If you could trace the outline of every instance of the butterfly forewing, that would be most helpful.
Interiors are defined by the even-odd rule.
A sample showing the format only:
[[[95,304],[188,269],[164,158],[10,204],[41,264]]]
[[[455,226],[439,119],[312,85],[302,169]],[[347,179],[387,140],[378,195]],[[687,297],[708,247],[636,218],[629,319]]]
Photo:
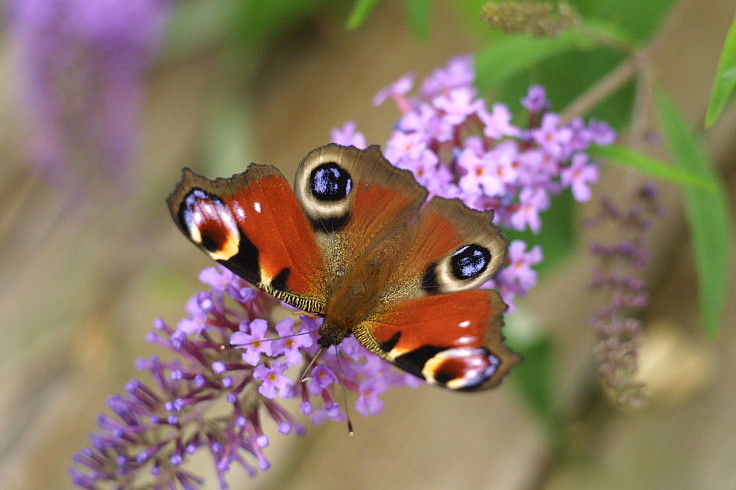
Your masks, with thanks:
[[[335,145],[329,145],[310,152],[300,164],[295,177],[295,192],[323,247],[333,274],[341,274],[356,265],[356,259],[363,256],[380,243],[389,240],[414,217],[426,199],[427,191],[417,184],[410,172],[393,167],[383,156],[377,146],[372,146],[365,150]]]
[[[273,166],[252,164],[245,172],[226,179],[209,180],[185,169],[181,182],[168,201],[172,215],[182,231],[198,246],[216,260],[250,282],[288,303],[312,313],[323,314],[326,293],[324,273],[325,269],[323,254],[314,237],[309,224],[292,190],[280,172]]]

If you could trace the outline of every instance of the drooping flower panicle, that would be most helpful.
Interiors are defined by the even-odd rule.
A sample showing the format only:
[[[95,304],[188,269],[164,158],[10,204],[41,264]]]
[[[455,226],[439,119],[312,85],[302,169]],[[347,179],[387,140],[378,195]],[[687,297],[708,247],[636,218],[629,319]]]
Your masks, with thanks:
[[[10,33],[18,48],[19,71],[23,81],[22,88],[30,118],[31,160],[41,172],[78,190],[85,174],[120,179],[132,165],[136,147],[137,116],[142,97],[144,68],[160,43],[164,26],[172,5],[173,0],[70,0],[60,1],[38,0],[13,0],[9,6]]]
[[[84,449],[74,457],[79,466],[73,470],[74,483],[86,488],[96,488],[96,484],[107,481],[127,484],[149,482],[163,487],[168,482],[177,481],[189,488],[201,485],[201,480],[181,467],[189,456],[202,449],[210,453],[222,487],[226,487],[225,474],[234,462],[252,475],[271,466],[263,451],[270,443],[261,426],[264,416],[274,420],[280,433],[304,434],[304,427],[284,404],[283,400],[300,398],[299,410],[314,423],[330,420],[343,420],[345,416],[335,396],[338,378],[348,390],[358,393],[355,409],[365,415],[377,414],[382,406],[377,396],[394,386],[415,386],[419,383],[412,375],[394,372],[390,365],[367,351],[352,338],[322,353],[306,380],[299,379],[302,369],[317,352],[316,333],[322,321],[305,316],[284,318],[274,325],[266,320],[279,303],[265,293],[255,289],[229,271],[218,266],[203,270],[201,277],[211,288],[194,295],[188,304],[188,316],[175,329],[159,318],[148,340],[172,352],[173,360],[165,361],[157,357],[138,360],[138,368],[149,372],[152,382],[146,384],[136,379],[128,383],[125,394],[112,396],[107,402],[115,417],[103,415],[98,419],[101,432],[92,436],[93,447]],[[224,413],[215,406],[224,400],[229,409]]]
[[[600,293],[604,299],[596,309],[591,321],[597,340],[595,351],[603,381],[617,403],[628,406],[640,406],[646,402],[645,386],[636,379],[638,363],[638,354],[642,333],[642,324],[635,314],[649,304],[646,281],[640,275],[647,266],[650,258],[646,242],[654,222],[654,218],[662,213],[658,202],[656,189],[649,184],[637,190],[625,205],[616,205],[608,196],[601,197],[600,213],[588,220],[589,226],[614,226],[618,241],[612,243],[597,241],[591,244],[590,251],[598,260],[598,265],[594,271],[590,289]]]

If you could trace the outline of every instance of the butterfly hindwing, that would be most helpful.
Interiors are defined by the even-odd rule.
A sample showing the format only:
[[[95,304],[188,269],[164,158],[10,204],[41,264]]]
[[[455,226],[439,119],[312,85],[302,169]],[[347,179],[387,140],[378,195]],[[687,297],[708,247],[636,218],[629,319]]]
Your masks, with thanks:
[[[456,390],[467,391],[490,388],[498,384],[513,365],[521,359],[503,345],[500,327],[502,315],[506,308],[497,292],[489,290],[469,290],[452,293],[428,296],[396,305],[354,328],[355,336],[368,348],[408,372],[425,379],[429,383]]]
[[[492,278],[504,263],[507,245],[506,240],[492,223],[492,213],[476,211],[466,207],[460,200],[435,197],[422,208],[400,241],[406,251],[386,283],[393,285],[404,283],[403,287],[393,289],[399,294],[385,296],[385,306],[378,307],[376,313],[353,329],[356,336],[368,348],[403,369],[424,379],[430,383],[457,390],[472,391],[496,386],[520,358],[504,346],[501,332],[502,315],[506,308],[497,292],[488,290],[473,290]]]
[[[324,258],[311,230],[310,225],[288,183],[279,170],[272,166],[251,164],[245,172],[226,179],[209,180],[187,169],[183,171],[182,180],[168,199],[171,214],[178,226],[189,239],[214,259],[240,276],[284,301],[308,312],[323,314],[325,301]]]
[[[504,237],[492,223],[492,212],[482,212],[468,208],[458,199],[447,199],[435,197],[421,210],[411,241],[411,245],[405,259],[395,272],[392,281],[411,278],[416,295],[437,294],[475,288],[479,287],[493,277],[503,264],[505,259],[507,243]]]

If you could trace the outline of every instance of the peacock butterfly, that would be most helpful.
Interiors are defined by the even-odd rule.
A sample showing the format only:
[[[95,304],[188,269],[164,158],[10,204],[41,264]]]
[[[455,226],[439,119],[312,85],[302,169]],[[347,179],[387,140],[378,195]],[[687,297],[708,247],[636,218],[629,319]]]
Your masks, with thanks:
[[[325,319],[318,332],[324,349],[353,334],[365,348],[429,383],[455,390],[472,391],[496,386],[521,358],[504,346],[501,333],[502,315],[506,308],[497,291],[475,289],[493,276],[504,262],[508,242],[492,223],[492,212],[473,211],[457,199],[431,198],[410,172],[390,165],[376,145],[363,150],[331,144],[311,151],[298,166],[293,191],[280,171],[272,165],[251,164],[246,171],[227,179],[210,180],[184,168],[182,179],[167,200],[172,217],[183,233],[212,258],[251,283],[292,306]]]

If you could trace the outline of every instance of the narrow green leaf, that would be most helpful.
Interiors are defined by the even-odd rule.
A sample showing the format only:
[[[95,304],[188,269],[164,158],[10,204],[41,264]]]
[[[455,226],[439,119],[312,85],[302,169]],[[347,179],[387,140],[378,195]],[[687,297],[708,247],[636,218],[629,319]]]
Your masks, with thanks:
[[[352,10],[347,21],[346,26],[349,30],[353,30],[359,28],[366,20],[378,2],[378,0],[356,0]]]
[[[684,186],[697,188],[712,192],[716,190],[712,181],[707,179],[696,173],[685,168],[672,166],[626,147],[618,145],[610,145],[601,147],[593,147],[588,150],[589,154],[596,158],[601,158],[650,176]]]
[[[425,39],[429,32],[431,13],[431,0],[405,0],[405,5],[407,12],[409,23],[414,34],[419,39]]]
[[[639,43],[635,37],[624,25],[617,21],[610,21],[593,18],[585,18],[584,23],[580,26],[580,30],[603,43],[604,42],[608,45],[617,45],[622,48],[629,50],[634,50]]]
[[[715,121],[720,114],[723,108],[736,89],[736,17],[734,17],[722,50],[713,84],[705,121],[706,127],[710,127]]]
[[[496,39],[476,56],[476,71],[477,85],[482,89],[486,89],[496,85],[541,61],[567,51],[591,49],[597,44],[586,36],[575,31],[568,31],[555,38],[535,38],[523,35],[506,36]]]
[[[710,336],[714,337],[719,333],[721,312],[725,301],[729,270],[729,256],[734,247],[732,241],[733,237],[727,204],[725,190],[691,130],[675,105],[663,91],[658,91],[656,101],[658,114],[665,141],[676,165],[695,173],[712,182],[715,189],[711,192],[691,187],[685,189],[685,208],[693,244],[698,271],[699,301],[704,328]]]
[[[552,442],[558,443],[562,434],[563,423],[554,405],[554,384],[553,367],[555,362],[551,338],[538,326],[528,323],[532,321],[524,315],[522,310],[507,318],[504,330],[508,337],[507,342],[513,350],[523,357],[524,361],[513,368],[509,378],[518,388],[529,405],[547,430]]]

